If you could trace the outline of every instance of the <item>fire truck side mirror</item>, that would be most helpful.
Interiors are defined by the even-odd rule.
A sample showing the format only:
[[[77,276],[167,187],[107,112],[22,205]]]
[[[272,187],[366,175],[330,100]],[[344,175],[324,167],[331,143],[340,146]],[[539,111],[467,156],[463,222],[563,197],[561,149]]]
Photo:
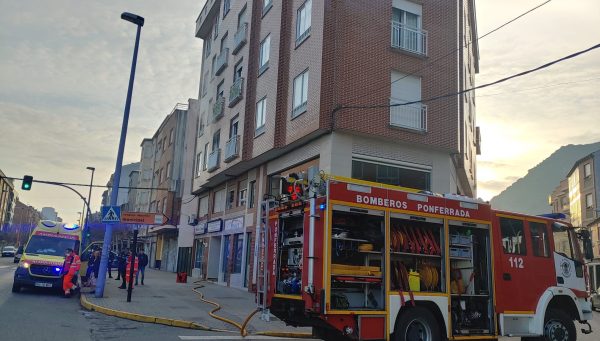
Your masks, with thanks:
[[[590,260],[592,260],[594,257],[593,250],[593,246],[592,242],[590,238],[585,238],[583,241],[584,255],[585,259]]]

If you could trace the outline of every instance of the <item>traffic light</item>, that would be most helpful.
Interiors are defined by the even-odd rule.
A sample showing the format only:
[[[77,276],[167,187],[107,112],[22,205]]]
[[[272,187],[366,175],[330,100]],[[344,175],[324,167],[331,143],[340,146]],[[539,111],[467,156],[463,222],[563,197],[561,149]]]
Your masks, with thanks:
[[[26,175],[23,177],[22,184],[22,190],[27,190],[27,191],[31,189],[33,180],[33,177],[28,175]]]

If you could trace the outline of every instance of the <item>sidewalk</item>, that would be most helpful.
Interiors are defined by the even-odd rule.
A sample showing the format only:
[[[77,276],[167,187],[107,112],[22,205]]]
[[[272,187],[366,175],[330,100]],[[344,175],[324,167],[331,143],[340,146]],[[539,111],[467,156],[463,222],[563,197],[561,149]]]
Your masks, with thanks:
[[[202,292],[205,299],[218,303],[222,308],[214,314],[242,324],[249,314],[255,310],[254,294],[243,290],[225,287],[205,281],[194,284],[195,279],[188,277],[188,283],[176,283],[176,274],[146,268],[145,286],[134,286],[131,303],[126,302],[127,290],[117,289],[121,282],[108,278],[106,284],[103,298],[95,298],[93,294],[82,292],[82,297],[92,304],[121,312],[137,314],[163,318],[195,322],[201,325],[217,329],[237,330],[234,326],[213,318],[208,314],[216,307],[201,301],[199,295],[192,290],[196,286],[204,285],[197,290]],[[261,321],[257,312],[248,324],[246,329],[250,333],[265,331],[304,333],[311,333],[311,328],[297,328],[289,326],[272,315],[270,322]]]

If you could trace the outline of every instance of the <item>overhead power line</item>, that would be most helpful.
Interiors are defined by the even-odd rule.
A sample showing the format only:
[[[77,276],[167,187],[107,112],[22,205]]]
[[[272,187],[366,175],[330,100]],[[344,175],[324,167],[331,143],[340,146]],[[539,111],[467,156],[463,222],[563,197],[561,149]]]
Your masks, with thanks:
[[[513,79],[521,77],[547,68],[551,66],[587,53],[600,47],[600,44],[596,44],[584,50],[579,51],[531,69],[502,78],[498,80],[456,92],[436,96],[421,100],[413,101],[402,103],[371,105],[341,106],[337,107],[334,112],[343,109],[363,109],[382,108],[402,106],[420,103],[430,102],[450,97],[453,97],[479,89],[490,87],[507,81]]]
[[[461,49],[469,47],[473,43],[472,41],[453,49],[447,53],[432,60],[427,62],[425,66],[418,68],[391,82],[390,84],[392,84],[408,77],[416,74],[428,68],[437,62],[450,56],[454,54]],[[552,1],[553,0],[548,0],[534,7],[507,21],[481,36],[475,39],[477,42],[523,17],[528,14],[538,9]],[[371,95],[374,91],[369,91],[368,93],[361,96],[356,97],[354,101]],[[374,90],[377,91],[383,89],[384,87]]]
[[[482,94],[477,95],[477,98],[486,97],[498,96],[499,95],[517,93],[537,90],[568,85],[600,80],[600,76],[595,78],[592,78],[572,81],[556,83],[546,84],[548,85],[543,86],[528,88],[521,89],[512,91],[507,91],[496,93],[487,94],[481,95]]]

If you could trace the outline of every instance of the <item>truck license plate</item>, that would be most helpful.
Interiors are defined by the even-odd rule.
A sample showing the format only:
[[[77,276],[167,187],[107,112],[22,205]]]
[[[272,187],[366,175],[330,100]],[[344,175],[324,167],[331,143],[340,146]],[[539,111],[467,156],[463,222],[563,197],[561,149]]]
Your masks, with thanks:
[[[36,282],[35,285],[37,287],[44,287],[49,288],[47,287],[52,287],[52,283],[40,282]]]

